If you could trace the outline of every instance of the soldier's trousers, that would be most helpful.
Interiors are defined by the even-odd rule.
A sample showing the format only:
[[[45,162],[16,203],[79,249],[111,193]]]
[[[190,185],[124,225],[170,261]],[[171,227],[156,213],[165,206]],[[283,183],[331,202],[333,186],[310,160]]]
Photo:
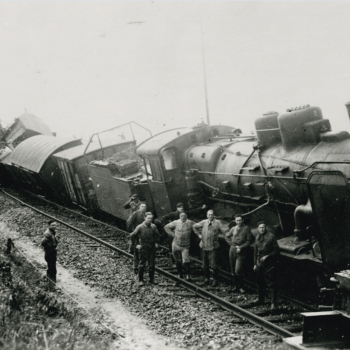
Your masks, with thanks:
[[[133,264],[134,269],[137,269],[139,265],[139,249],[135,248],[134,247]]]
[[[156,250],[155,247],[151,248],[147,247],[141,247],[141,249],[139,251],[139,269],[144,269],[146,262],[148,262],[149,270],[154,269],[155,265],[155,254]]]
[[[229,258],[230,262],[231,272],[232,275],[243,276],[245,271],[245,267],[247,258],[246,250],[245,252],[244,250],[239,253],[237,253],[237,247],[235,246],[231,246],[229,252]]]
[[[202,263],[203,269],[209,269],[209,267],[210,267],[214,270],[218,269],[218,253],[219,249],[214,249],[210,251],[207,251],[202,249]]]
[[[48,251],[46,252],[45,253],[45,259],[48,265],[47,273],[47,277],[51,279],[52,281],[56,282],[57,268],[56,270],[57,252],[55,251]]]
[[[257,266],[257,273],[256,278],[258,286],[264,290],[267,288],[270,290],[275,290],[276,288],[277,271],[276,262],[267,260],[261,264]]]

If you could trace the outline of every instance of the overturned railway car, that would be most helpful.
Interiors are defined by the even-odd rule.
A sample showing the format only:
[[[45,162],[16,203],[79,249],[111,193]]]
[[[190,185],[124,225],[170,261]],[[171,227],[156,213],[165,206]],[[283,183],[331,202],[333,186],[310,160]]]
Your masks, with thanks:
[[[16,118],[12,125],[11,125],[1,133],[0,138],[0,143],[3,142],[13,149],[19,144],[23,141],[33,136],[40,135],[45,135],[52,136],[52,133],[47,125],[40,119],[34,115],[25,113],[20,116]]]
[[[0,123],[0,183],[4,185],[9,184],[16,178],[14,173],[9,171],[9,168],[4,165],[12,165],[8,161],[10,158],[10,153],[23,141],[33,136],[40,135],[46,135],[53,136],[49,128],[42,120],[31,114],[25,113],[15,119],[13,123],[8,128],[2,128]]]
[[[104,144],[102,148],[99,143],[94,143],[87,145],[81,145],[58,152],[53,155],[57,162],[63,177],[66,191],[68,194],[71,202],[92,213],[99,208],[95,192],[92,181],[91,176],[95,177],[89,174],[88,167],[89,162],[99,161],[124,151],[128,150],[134,154],[135,143],[137,142],[124,140],[119,142],[109,142],[109,144]],[[97,193],[99,193],[97,185]]]
[[[46,194],[61,201],[66,202],[68,198],[63,180],[63,176],[60,170],[56,160],[53,156],[54,153],[80,145],[82,141],[74,139],[64,139],[51,136],[41,135],[37,135],[29,138],[20,143],[9,156],[3,164],[14,180],[17,185],[25,188],[30,191],[44,195]]]

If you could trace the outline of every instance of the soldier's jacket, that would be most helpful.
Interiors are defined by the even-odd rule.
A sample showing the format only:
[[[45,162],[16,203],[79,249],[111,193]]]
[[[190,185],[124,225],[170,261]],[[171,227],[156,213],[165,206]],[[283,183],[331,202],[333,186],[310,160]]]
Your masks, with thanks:
[[[180,212],[177,210],[173,212],[171,212],[158,219],[162,224],[163,225],[164,225],[173,221],[181,219],[180,218],[180,216],[181,212]],[[196,207],[198,208],[190,209],[186,210],[185,213],[189,216],[194,215],[206,209],[202,209],[202,207]]]
[[[181,247],[188,248],[190,247],[191,237],[192,228],[195,223],[192,221],[187,219],[184,223],[181,219],[179,219],[171,222],[164,227],[165,231],[174,238],[174,242],[177,246]]]
[[[220,246],[218,238],[220,232],[225,235],[227,231],[223,226],[220,221],[215,219],[211,222],[207,219],[193,225],[194,232],[198,235],[202,234],[202,239],[200,243],[200,247],[204,250],[208,251],[219,248]],[[199,228],[203,228],[200,232]]]
[[[167,224],[176,220],[180,219],[180,215],[181,213],[177,210],[173,212],[171,212],[158,219],[162,224],[162,225]]]
[[[126,223],[127,229],[128,232],[132,232],[137,226],[145,221],[145,212],[138,210],[131,214]]]
[[[155,244],[159,242],[159,233],[155,225],[151,223],[151,224],[148,225],[144,222],[136,227],[136,228],[130,235],[131,238],[133,242],[137,242],[141,245],[143,249],[147,249],[149,248],[151,249],[155,247]]]
[[[265,234],[259,234],[256,236],[254,254],[254,261],[255,265],[260,265],[260,259],[264,256],[277,256],[279,253],[279,248],[276,237],[271,233],[269,232],[265,232]]]
[[[42,241],[41,240],[41,245],[45,250],[46,252],[55,251],[56,251],[58,243],[58,240],[54,233],[48,228],[44,233],[44,237]]]
[[[248,225],[242,224],[241,227],[236,226],[232,227],[228,233],[226,235],[226,240],[230,245],[239,246],[241,250],[247,247],[254,242],[254,238]]]

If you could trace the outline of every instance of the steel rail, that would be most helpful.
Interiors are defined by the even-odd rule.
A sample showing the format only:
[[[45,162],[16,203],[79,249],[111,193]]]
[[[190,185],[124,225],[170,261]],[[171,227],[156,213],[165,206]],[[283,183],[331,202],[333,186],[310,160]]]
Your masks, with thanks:
[[[250,322],[264,329],[270,333],[282,338],[295,336],[294,334],[250,312],[235,305],[204,289],[185,280],[181,279],[158,267],[154,267],[157,273],[182,285],[187,289],[193,292],[197,295],[207,300],[209,300],[219,305],[224,309],[242,318],[246,319]],[[133,255],[88,233],[65,222],[39,210],[9,194],[5,190],[0,190],[6,195],[25,206],[26,206],[38,213],[55,221],[85,236],[98,243],[131,259],[133,258]]]
[[[30,195],[35,197],[52,205],[56,206],[60,208],[81,216],[99,224],[103,225],[116,231],[122,232],[123,234],[127,235],[127,232],[115,226],[110,225],[102,221],[93,218],[86,215],[60,205],[28,191],[24,189],[20,189],[22,190]],[[283,299],[287,300],[292,303],[296,304],[305,309],[311,311],[316,311],[319,309],[296,299],[284,294],[285,293],[278,292],[278,295]],[[220,274],[224,279],[229,280],[231,279],[231,274],[225,270],[219,269]],[[200,259],[190,256],[190,260],[199,265],[202,265],[202,261]],[[257,284],[249,280],[245,279],[245,282],[252,288],[257,288]],[[168,247],[161,245],[157,245],[161,248],[170,251]],[[2,188],[1,191],[10,196],[12,196],[6,193]],[[17,200],[15,196],[13,198]]]

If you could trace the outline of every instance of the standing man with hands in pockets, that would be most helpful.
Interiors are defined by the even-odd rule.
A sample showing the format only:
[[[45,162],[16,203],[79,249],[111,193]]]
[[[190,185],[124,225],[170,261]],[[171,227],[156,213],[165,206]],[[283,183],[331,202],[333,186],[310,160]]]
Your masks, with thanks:
[[[276,309],[276,290],[277,268],[277,260],[279,253],[279,246],[276,237],[271,233],[267,231],[266,223],[262,221],[258,223],[258,230],[259,234],[257,235],[255,240],[254,261],[254,270],[257,274],[258,292],[259,297],[254,303],[259,306],[264,303],[265,292],[267,286],[270,290],[271,298],[271,310]]]
[[[232,227],[226,236],[226,240],[230,246],[229,255],[232,279],[231,281],[232,285],[232,288],[236,287],[235,291],[239,291],[241,293],[245,293],[243,282],[243,278],[246,266],[247,254],[247,247],[253,243],[254,239],[249,227],[243,223],[243,218],[241,214],[237,214],[235,217],[236,226]]]
[[[200,248],[202,248],[202,257],[203,267],[205,275],[205,283],[208,284],[209,283],[210,273],[209,266],[213,269],[213,281],[212,286],[215,287],[218,285],[218,255],[220,245],[219,242],[219,231],[223,234],[227,232],[220,221],[215,219],[213,210],[209,210],[207,213],[207,219],[193,225],[193,230],[198,236],[201,240],[200,244]]]

